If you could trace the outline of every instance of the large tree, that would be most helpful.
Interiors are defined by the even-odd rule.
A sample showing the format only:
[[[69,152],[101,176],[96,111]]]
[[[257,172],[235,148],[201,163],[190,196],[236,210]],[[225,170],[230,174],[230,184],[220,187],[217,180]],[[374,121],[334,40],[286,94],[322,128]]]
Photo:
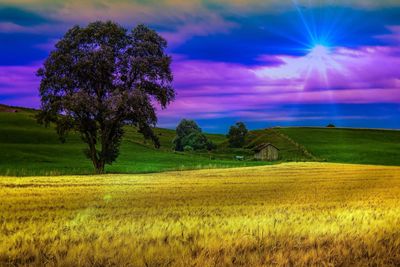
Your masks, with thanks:
[[[156,147],[160,147],[158,139],[151,129],[157,122],[156,110],[154,106],[157,102],[163,109],[175,98],[175,92],[171,85],[173,78],[170,67],[171,57],[165,53],[166,41],[154,31],[143,25],[139,25],[129,32],[115,22],[91,22],[87,27],[73,26],[57,44],[44,63],[44,67],[38,70],[38,74],[41,78],[40,90],[41,102],[41,111],[38,117],[39,122],[47,125],[51,122],[55,123],[57,132],[61,140],[65,141],[66,134],[72,130],[79,132],[84,142],[88,144],[85,154],[93,162],[96,172],[103,173],[105,164],[111,164],[118,156],[124,126],[128,124],[136,126],[145,138],[152,139]]]

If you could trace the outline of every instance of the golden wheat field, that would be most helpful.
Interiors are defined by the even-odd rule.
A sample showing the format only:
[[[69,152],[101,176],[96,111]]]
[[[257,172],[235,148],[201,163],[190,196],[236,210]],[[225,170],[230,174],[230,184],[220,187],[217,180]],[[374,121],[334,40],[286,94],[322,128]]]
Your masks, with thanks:
[[[400,167],[367,166],[320,163],[290,163],[270,166],[232,169],[189,171],[139,175],[125,175],[0,178],[0,266],[269,266],[273,265],[282,266],[400,266]]]

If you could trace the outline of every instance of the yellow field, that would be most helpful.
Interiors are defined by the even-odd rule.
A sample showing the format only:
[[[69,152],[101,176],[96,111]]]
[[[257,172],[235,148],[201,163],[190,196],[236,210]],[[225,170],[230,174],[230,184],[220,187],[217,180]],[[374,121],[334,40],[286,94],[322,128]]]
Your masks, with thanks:
[[[351,266],[400,266],[400,167],[366,166],[313,163],[293,163],[272,166],[236,169],[190,171],[143,175],[120,175],[16,178],[0,177],[0,266],[28,265],[39,266],[228,266],[234,265],[253,266],[287,265]]]

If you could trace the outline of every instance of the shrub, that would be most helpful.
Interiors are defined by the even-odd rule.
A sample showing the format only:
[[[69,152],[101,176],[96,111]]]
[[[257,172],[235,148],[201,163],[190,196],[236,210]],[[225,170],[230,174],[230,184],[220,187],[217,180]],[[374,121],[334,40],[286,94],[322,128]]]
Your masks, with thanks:
[[[187,145],[184,147],[184,151],[187,152],[192,152],[194,150],[192,146]]]

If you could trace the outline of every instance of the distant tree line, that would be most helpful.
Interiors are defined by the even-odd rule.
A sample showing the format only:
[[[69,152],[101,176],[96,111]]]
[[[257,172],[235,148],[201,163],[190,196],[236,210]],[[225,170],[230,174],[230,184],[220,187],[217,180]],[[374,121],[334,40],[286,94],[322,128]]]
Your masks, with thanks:
[[[213,150],[217,147],[212,141],[211,142],[203,132],[202,134],[202,129],[198,126],[196,122],[192,120],[183,119],[178,125],[176,129],[176,136],[174,140],[173,139],[174,149],[177,151],[179,151]],[[248,132],[246,125],[242,122],[237,122],[235,125],[231,126],[227,135],[226,136],[228,139],[229,147],[234,148],[241,148],[245,145]]]

